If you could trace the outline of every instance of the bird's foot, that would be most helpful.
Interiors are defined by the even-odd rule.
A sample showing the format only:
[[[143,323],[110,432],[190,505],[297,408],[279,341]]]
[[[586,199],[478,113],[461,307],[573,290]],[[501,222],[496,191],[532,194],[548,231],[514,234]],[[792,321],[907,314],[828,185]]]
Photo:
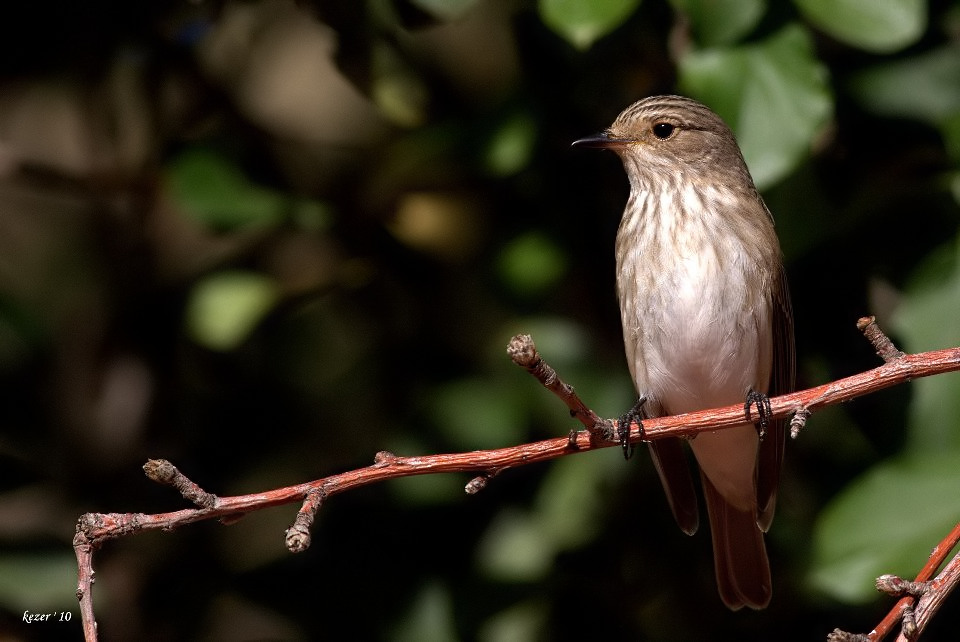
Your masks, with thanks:
[[[634,448],[630,441],[630,427],[635,421],[638,426],[640,433],[642,439],[643,431],[642,419],[645,418],[643,407],[647,400],[643,395],[637,401],[634,406],[620,417],[617,424],[617,432],[616,436],[619,441],[625,459],[629,459],[634,452]]]
[[[745,415],[747,420],[753,422],[751,415],[751,406],[755,406],[758,418],[755,423],[760,441],[765,438],[772,411],[769,397],[765,394],[750,389],[747,394],[744,406]]]

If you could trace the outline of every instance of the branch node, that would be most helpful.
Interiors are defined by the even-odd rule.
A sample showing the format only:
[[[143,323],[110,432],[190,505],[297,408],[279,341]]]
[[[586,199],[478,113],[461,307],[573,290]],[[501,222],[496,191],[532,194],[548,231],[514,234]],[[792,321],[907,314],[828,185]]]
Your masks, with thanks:
[[[398,458],[395,454],[389,451],[384,450],[376,453],[374,459],[375,465],[384,466],[388,465],[394,462]]]
[[[143,470],[149,480],[165,485],[172,485],[176,477],[178,470],[168,460],[162,459],[149,459],[143,466]]]
[[[872,344],[877,354],[882,358],[885,363],[889,363],[905,356],[904,352],[900,351],[880,328],[874,316],[860,318],[857,323],[858,328]]]
[[[474,495],[485,489],[490,479],[487,475],[481,475],[473,478],[466,484],[464,489],[467,494]]]
[[[285,544],[288,550],[293,553],[301,553],[308,549],[312,541],[310,530],[316,515],[323,502],[326,494],[323,490],[317,489],[307,493],[292,525],[285,533]]]
[[[904,606],[902,614],[902,625],[901,632],[908,640],[912,640],[916,638],[918,633],[918,628],[914,608],[912,604],[908,604]]]
[[[74,549],[88,548],[91,552],[97,549],[105,541],[118,538],[138,532],[142,528],[143,520],[146,516],[140,513],[85,513],[78,519],[75,536],[73,541]]]
[[[796,439],[799,435],[800,431],[805,427],[806,422],[812,414],[810,410],[805,407],[796,411],[790,422],[790,439]]]
[[[183,497],[200,508],[208,509],[216,507],[218,500],[217,496],[206,491],[188,478],[166,459],[150,459],[142,466],[147,477],[153,481],[165,485],[172,486],[178,490]]]
[[[906,580],[896,575],[890,574],[885,574],[877,578],[875,583],[878,591],[897,597],[908,595],[915,597],[920,597],[928,590],[929,582],[915,581]]]
[[[472,479],[466,484],[464,489],[467,494],[474,495],[486,488],[489,478],[485,475],[480,475]]]
[[[501,472],[502,468],[498,468],[487,471],[480,475],[475,477],[468,482],[465,487],[465,492],[468,494],[473,495],[478,493],[486,488],[490,480]]]
[[[512,361],[519,366],[529,369],[535,366],[540,359],[531,335],[525,334],[521,335],[515,335],[508,344],[507,352]]]

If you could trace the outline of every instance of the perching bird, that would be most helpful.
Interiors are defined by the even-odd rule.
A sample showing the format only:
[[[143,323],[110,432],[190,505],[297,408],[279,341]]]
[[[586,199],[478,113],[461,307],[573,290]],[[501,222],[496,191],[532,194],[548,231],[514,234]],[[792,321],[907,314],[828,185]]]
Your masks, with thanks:
[[[698,463],[711,526],[718,590],[723,601],[730,609],[767,607],[771,598],[772,582],[763,536],[773,517],[784,444],[783,421],[770,422],[769,430],[760,430],[750,421],[749,406],[754,405],[764,424],[766,396],[791,392],[794,384],[794,353],[792,313],[780,249],[771,214],[756,189],[731,130],[716,113],[694,100],[677,96],[655,96],[630,105],[602,134],[576,141],[575,145],[611,149],[619,155],[629,178],[630,194],[616,238],[617,284],[627,362],[641,402],[620,421],[622,439],[633,419],[670,415],[745,402],[745,423],[734,428],[699,434],[689,442]],[[651,440],[650,451],[676,521],[684,532],[692,535],[699,523],[696,493],[680,438]]]

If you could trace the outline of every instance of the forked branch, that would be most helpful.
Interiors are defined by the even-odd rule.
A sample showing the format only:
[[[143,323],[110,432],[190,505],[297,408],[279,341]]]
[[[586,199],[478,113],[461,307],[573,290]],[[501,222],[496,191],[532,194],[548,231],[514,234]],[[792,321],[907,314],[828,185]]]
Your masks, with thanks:
[[[196,507],[160,514],[128,513],[88,513],[80,516],[73,544],[78,562],[78,596],[85,637],[89,642],[98,639],[92,597],[94,551],[107,541],[149,530],[171,530],[197,521],[217,519],[228,525],[246,513],[300,501],[301,507],[286,536],[286,547],[292,552],[301,552],[310,546],[310,529],[317,511],[329,497],[358,487],[400,477],[440,473],[469,473],[473,476],[464,488],[469,494],[481,491],[491,478],[503,470],[620,444],[605,438],[617,424],[594,413],[539,355],[530,336],[520,335],[513,338],[507,350],[514,362],[523,367],[562,400],[585,429],[572,435],[492,450],[408,457],[380,451],[372,465],[292,486],[241,496],[219,497],[203,490],[165,460],[151,460],[143,467],[149,478],[176,488]],[[844,402],[916,378],[960,370],[960,347],[899,357],[894,350],[886,365],[831,383],[771,399],[771,419],[792,416],[792,432],[797,433],[811,413],[826,406]],[[643,439],[653,440],[671,436],[692,436],[698,432],[720,430],[742,424],[744,420],[743,403],[676,416],[644,420]],[[631,426],[630,442],[642,440],[637,425]]]

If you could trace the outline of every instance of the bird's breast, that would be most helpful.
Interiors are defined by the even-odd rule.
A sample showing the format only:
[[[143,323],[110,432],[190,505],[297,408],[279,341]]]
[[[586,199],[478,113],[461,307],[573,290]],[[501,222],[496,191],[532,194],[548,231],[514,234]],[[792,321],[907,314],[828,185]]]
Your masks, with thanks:
[[[760,387],[761,331],[767,322],[767,305],[757,293],[764,283],[747,248],[735,235],[716,233],[692,220],[677,216],[657,230],[646,229],[630,247],[620,239],[618,257],[618,286],[627,352],[638,390],[657,398],[665,411],[674,414],[742,401],[748,388]]]

